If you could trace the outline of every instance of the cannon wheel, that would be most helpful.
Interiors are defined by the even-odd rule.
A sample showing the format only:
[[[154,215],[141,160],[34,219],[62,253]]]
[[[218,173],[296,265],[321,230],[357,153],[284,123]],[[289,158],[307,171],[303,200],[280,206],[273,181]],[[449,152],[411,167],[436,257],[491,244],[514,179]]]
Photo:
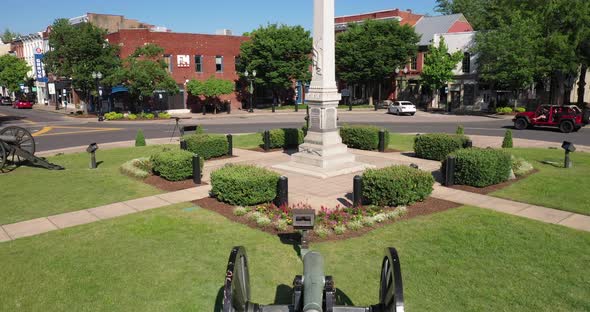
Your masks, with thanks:
[[[249,276],[248,261],[245,248],[240,246],[233,248],[230,254],[228,262],[224,286],[223,307],[223,312],[235,312],[258,311],[258,307],[249,302],[250,300],[250,285]]]
[[[0,172],[2,172],[2,170],[5,166],[7,161],[8,155],[3,142],[0,141]]]
[[[23,128],[14,126],[10,126],[0,130],[0,135],[4,135],[16,137],[17,139],[14,145],[23,150],[26,151],[32,155],[34,155],[36,147],[35,142],[33,137],[29,131]],[[19,157],[20,156],[15,155],[14,151],[10,151],[10,147],[6,159],[10,158],[11,162],[14,164],[19,163],[24,160]]]
[[[381,307],[383,307],[385,311],[400,312],[404,311],[403,289],[400,263],[398,254],[395,248],[387,248],[385,252],[385,256],[383,260],[382,266],[379,298]]]

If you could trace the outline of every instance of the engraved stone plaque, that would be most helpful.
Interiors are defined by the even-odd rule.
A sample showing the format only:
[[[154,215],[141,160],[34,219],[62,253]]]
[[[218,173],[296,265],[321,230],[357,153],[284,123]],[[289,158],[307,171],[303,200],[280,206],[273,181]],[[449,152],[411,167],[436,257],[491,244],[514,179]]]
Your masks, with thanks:
[[[310,119],[311,127],[321,128],[320,117],[320,109],[315,108],[311,110],[310,115]]]
[[[326,109],[326,122],[325,127],[328,129],[333,129],[337,127],[336,121],[336,109],[334,108],[330,108]]]

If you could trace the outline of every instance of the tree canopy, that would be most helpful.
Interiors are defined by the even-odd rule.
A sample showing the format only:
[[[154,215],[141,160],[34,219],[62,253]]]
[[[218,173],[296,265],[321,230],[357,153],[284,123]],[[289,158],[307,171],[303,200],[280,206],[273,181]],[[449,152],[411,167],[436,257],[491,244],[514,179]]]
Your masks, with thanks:
[[[231,94],[234,90],[234,82],[227,80],[219,79],[211,75],[207,80],[203,81],[195,80],[190,80],[187,84],[187,89],[190,94],[197,96],[203,96],[208,99],[212,99],[224,95]]]
[[[27,73],[31,70],[30,66],[24,60],[12,55],[4,55],[0,57],[0,86],[4,86],[14,93],[20,90],[19,82],[20,83],[24,82],[27,77]]]
[[[428,52],[425,57],[424,66],[421,77],[424,84],[430,87],[434,94],[438,94],[438,90],[447,84],[447,82],[453,79],[454,75],[453,71],[457,66],[457,65],[463,58],[463,51],[457,51],[453,53],[450,53],[443,37],[441,37],[438,46],[431,45]]]
[[[256,69],[257,74],[255,83],[272,89],[277,98],[278,93],[292,86],[294,80],[310,80],[311,76],[309,70],[311,64],[312,42],[310,32],[299,26],[291,26],[275,24],[271,24],[264,27],[260,27],[250,33],[251,40],[243,42],[241,46],[240,61],[238,65],[238,69],[241,75],[247,70],[251,72]]]
[[[20,34],[15,32],[10,31],[10,29],[6,28],[0,37],[0,39],[4,44],[9,43],[14,39],[19,36],[20,36]]]

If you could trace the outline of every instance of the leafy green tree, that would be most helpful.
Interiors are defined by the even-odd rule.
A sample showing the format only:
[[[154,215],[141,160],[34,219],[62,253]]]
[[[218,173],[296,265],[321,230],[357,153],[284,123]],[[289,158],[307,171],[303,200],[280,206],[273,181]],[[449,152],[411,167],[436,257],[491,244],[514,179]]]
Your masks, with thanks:
[[[231,94],[234,90],[234,84],[232,81],[215,78],[216,77],[212,76],[205,81],[193,80],[189,81],[186,86],[187,89],[190,94],[196,96],[203,96],[205,99],[205,105],[212,105],[219,100],[219,96]]]
[[[425,58],[423,71],[421,75],[423,84],[427,85],[433,92],[433,101],[438,101],[439,90],[449,82],[454,76],[453,70],[457,67],[458,63],[463,59],[463,51],[457,51],[451,54],[450,53],[443,37],[441,37],[438,46],[431,45]]]
[[[312,42],[310,32],[299,26],[292,26],[272,24],[261,27],[249,33],[251,40],[242,43],[238,69],[240,73],[256,70],[257,74],[255,81],[256,84],[272,89],[274,98],[284,102],[280,96],[284,91],[292,87],[293,81],[298,80],[309,81],[311,76],[309,70],[311,64]]]
[[[372,91],[376,83],[380,82],[394,73],[396,68],[404,67],[417,53],[417,45],[420,39],[412,27],[406,25],[402,26],[396,21],[367,20],[362,23],[350,23],[346,31],[337,35],[336,42],[336,73],[339,78],[349,83],[364,83],[370,86],[370,105],[373,101]]]
[[[92,72],[101,72],[106,79],[102,83],[106,83],[111,80],[109,78],[121,64],[117,55],[117,48],[105,41],[106,31],[88,23],[84,23],[75,26],[71,25],[67,19],[57,19],[52,26],[52,31],[49,36],[49,42],[50,50],[44,55],[44,62],[46,71],[58,77],[72,78],[72,83],[74,88],[81,91],[81,96],[89,101],[92,94],[96,94],[96,88],[95,81],[92,77]],[[88,105],[85,105],[85,113],[87,113]]]
[[[10,91],[15,92],[19,91],[20,89],[19,83],[24,83],[27,78],[27,73],[32,69],[24,60],[12,55],[4,55],[0,57],[0,86],[3,86],[9,89]]]
[[[123,65],[115,72],[110,80],[111,84],[121,84],[127,87],[133,101],[142,103],[144,100],[153,96],[156,90],[164,91],[171,94],[175,94],[180,91],[175,81],[167,71],[167,65],[164,61],[163,57],[164,49],[156,44],[147,44],[136,49],[129,57],[124,60]]]
[[[20,34],[15,32],[11,32],[7,27],[0,37],[0,41],[1,39],[3,43],[9,43],[15,38],[19,36],[20,36]]]

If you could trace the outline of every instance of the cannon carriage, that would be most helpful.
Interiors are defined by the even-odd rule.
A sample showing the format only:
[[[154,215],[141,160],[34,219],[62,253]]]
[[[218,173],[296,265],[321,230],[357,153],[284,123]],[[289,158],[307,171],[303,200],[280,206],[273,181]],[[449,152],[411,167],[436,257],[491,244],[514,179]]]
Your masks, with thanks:
[[[52,164],[45,160],[45,159],[34,156],[36,147],[34,138],[29,131],[23,128],[14,126],[10,126],[0,130],[0,172],[10,164],[18,165],[24,162],[28,162],[32,165],[52,170],[63,170],[64,168],[58,165]]]

